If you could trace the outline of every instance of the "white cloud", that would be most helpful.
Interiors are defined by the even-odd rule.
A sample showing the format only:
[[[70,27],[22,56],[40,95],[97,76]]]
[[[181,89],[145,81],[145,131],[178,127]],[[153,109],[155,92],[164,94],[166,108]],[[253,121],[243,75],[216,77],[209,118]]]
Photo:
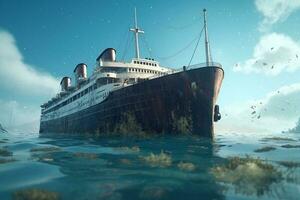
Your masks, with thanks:
[[[37,71],[34,67],[24,62],[23,58],[16,44],[14,37],[8,32],[0,30],[0,88],[1,96],[7,99],[11,98],[10,94],[6,94],[3,92],[11,91],[14,93],[13,98],[16,100],[11,101],[0,99],[0,123],[7,127],[14,128],[23,126],[23,131],[38,131],[38,122],[40,115],[40,104],[24,104],[23,99],[27,97],[36,100],[35,102],[43,101],[47,98],[49,98],[57,93],[59,88],[59,81],[49,74]]]
[[[289,37],[283,34],[273,33],[262,36],[257,45],[255,46],[252,58],[247,60],[243,63],[239,63],[234,69],[234,71],[240,71],[248,73],[253,72],[259,73],[263,73],[267,75],[277,75],[282,72],[285,71],[289,72],[293,72],[300,69],[300,44],[295,41]]]
[[[263,21],[260,23],[260,27],[258,28],[262,31],[265,31],[269,29],[271,25],[272,25],[278,22],[281,22],[287,19],[289,15],[298,9],[300,9],[300,0],[256,0],[255,3],[257,9],[264,17]]]
[[[294,127],[296,123],[300,116],[300,83],[290,85],[279,88],[278,89],[267,94],[264,98],[257,100],[250,101],[246,103],[238,105],[232,105],[221,108],[222,118],[217,124],[218,130],[220,132],[228,132],[265,133],[267,132],[272,133],[276,133],[287,130]]]
[[[7,89],[16,91],[24,95],[32,95],[39,96],[43,95],[50,96],[54,95],[58,91],[59,85],[58,80],[46,73],[39,72],[32,66],[28,64],[24,63],[23,58],[21,54],[16,45],[14,37],[9,33],[5,31],[0,31],[0,89]]]

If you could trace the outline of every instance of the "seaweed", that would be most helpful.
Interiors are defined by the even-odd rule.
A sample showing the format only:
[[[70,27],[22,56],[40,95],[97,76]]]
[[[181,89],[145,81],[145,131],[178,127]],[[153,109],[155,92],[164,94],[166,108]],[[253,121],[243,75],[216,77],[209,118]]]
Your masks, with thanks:
[[[182,116],[178,118],[176,118],[174,119],[172,124],[174,132],[178,133],[179,134],[190,134],[192,130],[192,122],[191,117],[186,117]]]
[[[17,191],[13,193],[13,200],[56,200],[60,199],[59,196],[59,194],[55,192],[44,190],[46,189],[22,189],[24,190]]]
[[[120,122],[115,125],[112,133],[116,135],[127,136],[136,136],[145,137],[146,133],[143,131],[141,126],[137,121],[135,116],[134,113],[130,112],[124,112],[122,116]]]
[[[126,147],[128,146],[124,146],[122,147],[115,147],[115,150],[118,150],[130,153],[136,153],[140,152],[140,148],[138,146]]]
[[[241,193],[247,195],[251,195],[255,194],[258,196],[264,195],[268,191],[270,190],[270,186],[274,183],[277,183],[283,180],[283,176],[282,172],[273,165],[264,160],[258,158],[254,158],[247,156],[246,158],[236,157],[232,157],[228,159],[227,163],[219,166],[213,167],[211,170],[211,172],[217,181],[233,185],[234,188],[237,193]]]
[[[180,170],[187,171],[194,171],[196,168],[196,166],[192,163],[179,161],[181,162],[177,164],[177,166]]]
[[[148,164],[152,167],[167,167],[172,165],[172,160],[171,156],[167,154],[162,151],[161,150],[160,154],[156,154],[150,153],[150,155],[143,157],[140,158],[144,161],[144,162]]]

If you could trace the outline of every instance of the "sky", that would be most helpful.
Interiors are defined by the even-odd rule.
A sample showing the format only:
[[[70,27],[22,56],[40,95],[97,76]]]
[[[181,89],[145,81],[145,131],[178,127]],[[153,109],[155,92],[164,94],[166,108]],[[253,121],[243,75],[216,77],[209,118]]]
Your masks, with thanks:
[[[88,70],[90,74],[95,66],[95,61],[97,57],[105,48],[112,47],[117,50],[117,59],[129,61],[134,55],[133,34],[127,30],[133,26],[134,7],[137,8],[138,24],[145,32],[140,38],[141,57],[151,57],[159,61],[161,65],[173,68],[179,68],[189,63],[196,45],[196,40],[203,26],[203,7],[208,10],[208,29],[213,61],[221,63],[225,72],[225,76],[218,100],[222,116],[222,120],[216,124],[218,132],[280,132],[294,127],[300,115],[300,0],[229,0],[225,1],[217,0],[178,0],[174,1],[162,0],[83,0],[79,1],[63,0],[30,0],[26,1],[12,0],[0,0],[0,122],[5,127],[33,131],[38,131],[38,123],[40,115],[40,105],[55,95],[59,88],[59,80],[66,75],[71,77],[76,64],[83,62],[88,65]],[[201,39],[191,64],[204,62],[204,43]]]

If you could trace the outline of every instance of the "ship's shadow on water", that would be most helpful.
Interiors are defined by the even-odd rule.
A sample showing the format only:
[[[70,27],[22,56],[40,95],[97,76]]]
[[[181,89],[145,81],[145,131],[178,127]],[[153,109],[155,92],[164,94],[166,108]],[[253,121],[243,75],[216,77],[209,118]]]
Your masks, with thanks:
[[[10,138],[6,140],[1,139],[0,150],[4,154],[0,156],[1,160],[7,159],[12,161],[0,163],[0,199],[32,199],[47,196],[51,199],[224,199],[228,198],[243,199],[296,199],[299,183],[299,174],[300,163],[296,160],[285,160],[267,157],[273,153],[282,154],[288,152],[297,152],[297,148],[283,148],[287,145],[296,147],[300,141],[269,138],[262,139],[260,144],[239,144],[239,140],[231,141],[226,138],[220,137],[214,140],[191,136],[173,137],[169,136],[145,138],[128,138],[115,137],[103,138],[55,135],[45,137],[33,138],[25,140]],[[244,154],[240,147],[248,150]]]

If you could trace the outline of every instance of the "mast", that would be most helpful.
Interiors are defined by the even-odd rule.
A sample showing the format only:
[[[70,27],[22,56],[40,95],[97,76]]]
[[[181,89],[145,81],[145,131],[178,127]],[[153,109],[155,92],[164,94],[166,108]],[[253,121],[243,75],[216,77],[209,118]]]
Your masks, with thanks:
[[[205,49],[206,57],[206,61],[207,67],[211,61],[211,57],[210,48],[208,36],[207,26],[206,13],[206,9],[203,9],[204,17],[204,23],[205,39]]]
[[[130,29],[130,31],[132,31],[134,33],[135,37],[135,50],[136,58],[138,59],[140,58],[139,49],[139,37],[138,39],[139,35],[137,34],[142,33],[144,33],[144,31],[138,28],[137,20],[136,7],[135,9],[135,13],[134,17],[135,27]]]

